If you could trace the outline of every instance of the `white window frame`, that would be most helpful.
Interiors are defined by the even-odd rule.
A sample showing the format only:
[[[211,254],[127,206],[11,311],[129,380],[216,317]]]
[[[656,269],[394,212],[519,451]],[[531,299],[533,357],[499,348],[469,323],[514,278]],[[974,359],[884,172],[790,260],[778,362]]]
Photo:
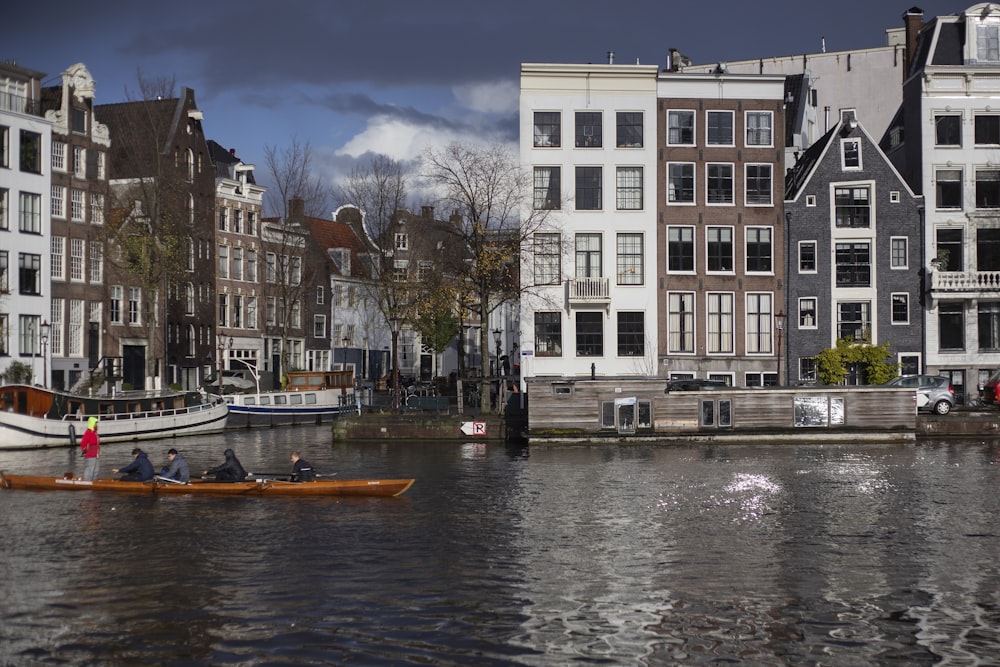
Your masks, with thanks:
[[[818,270],[819,257],[818,256],[818,244],[816,240],[803,240],[798,242],[797,266],[798,268],[797,273],[802,274],[816,274]],[[802,270],[802,248],[810,244],[813,248],[813,256],[814,268],[811,270]]]
[[[818,328],[818,299],[814,296],[808,297],[800,297],[798,300],[798,329],[814,330]],[[806,320],[809,309],[809,304],[811,304],[812,316],[812,321],[811,323]]]
[[[668,162],[666,166],[666,174],[667,206],[695,206],[697,202],[696,191],[697,193],[697,170],[694,162]],[[682,167],[690,171],[691,181],[690,196],[690,200],[671,199],[674,195],[671,189],[671,167]],[[681,178],[685,177],[682,173]]]
[[[841,167],[843,171],[860,171],[864,168],[862,152],[862,146],[861,139],[857,137],[850,137],[846,138],[842,138],[840,142],[840,151]],[[858,165],[847,166],[846,148],[848,144],[855,144],[857,148],[857,157]]]
[[[667,132],[666,142],[668,146],[695,146],[697,134],[697,112],[693,109],[669,109],[667,112]],[[678,141],[677,142],[671,141],[671,121],[674,116],[682,114],[691,118],[690,132],[691,136],[691,141],[686,143]]]
[[[687,291],[671,291],[666,294],[667,314],[667,353],[671,355],[684,355],[693,356],[697,349],[697,301],[695,292]],[[682,330],[679,328],[677,333],[672,332],[676,322],[682,321],[689,327]],[[677,306],[683,305],[691,307],[689,311],[674,310],[675,300]],[[691,349],[686,349],[689,343]]]
[[[706,353],[713,356],[732,356],[735,352],[735,324],[736,314],[735,310],[736,298],[734,292],[707,292],[705,296],[706,338]]]
[[[705,190],[704,190],[706,206],[713,207],[730,207],[735,206],[736,200],[735,191],[736,187],[735,180],[735,164],[731,162],[706,162],[705,167]],[[710,185],[711,179],[708,171],[714,167],[728,167],[729,171],[729,180],[730,184],[729,201],[713,202],[710,199]]]
[[[904,236],[892,236],[890,239],[890,268],[893,270],[908,270],[909,266],[909,257],[908,253],[909,247],[909,238]],[[903,254],[904,260],[902,264],[896,265],[896,244],[901,242],[903,245]]]
[[[704,136],[705,146],[714,147],[735,147],[735,137],[736,131],[735,116],[735,112],[731,110],[713,109],[708,109],[705,113],[705,134]],[[730,118],[730,134],[728,142],[724,143],[711,141],[708,134],[711,130],[711,124],[708,119],[714,115],[727,116]]]
[[[774,146],[774,131],[773,112],[766,110],[748,110],[744,112],[745,118],[745,147],[766,148]],[[751,132],[760,133],[760,128],[752,128],[750,119],[753,115],[768,118],[767,127],[768,136],[770,141],[766,143],[757,143],[751,141]]]
[[[746,163],[744,166],[744,202],[747,207],[768,207],[773,206],[774,200],[773,192],[774,188],[774,165],[771,163]],[[767,202],[751,202],[749,195],[749,171],[751,167],[766,167],[769,172],[768,181]]]
[[[890,323],[894,326],[902,326],[909,325],[911,320],[911,312],[910,295],[906,292],[893,292],[890,296],[890,301],[889,305],[890,313]],[[897,321],[895,318],[894,302],[897,297],[901,297],[906,301],[906,321]]]

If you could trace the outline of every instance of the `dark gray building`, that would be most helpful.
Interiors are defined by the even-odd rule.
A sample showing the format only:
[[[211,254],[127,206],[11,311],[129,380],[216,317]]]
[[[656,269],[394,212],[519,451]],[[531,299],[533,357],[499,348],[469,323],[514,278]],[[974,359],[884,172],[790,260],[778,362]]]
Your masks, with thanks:
[[[874,141],[852,115],[847,112],[838,124],[805,152],[786,178],[785,211],[787,224],[786,355],[789,384],[816,380],[813,356],[845,337],[861,341],[870,337],[871,344],[891,343],[889,348],[902,373],[919,373],[923,369],[922,282],[922,222],[923,198],[914,194]],[[860,372],[850,372],[847,384],[866,384]]]

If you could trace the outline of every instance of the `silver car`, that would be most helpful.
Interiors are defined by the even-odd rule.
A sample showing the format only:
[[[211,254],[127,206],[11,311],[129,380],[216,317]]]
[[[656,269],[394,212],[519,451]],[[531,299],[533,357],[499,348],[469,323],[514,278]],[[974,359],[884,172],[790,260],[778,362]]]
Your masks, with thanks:
[[[950,378],[943,376],[921,375],[905,375],[894,378],[885,385],[890,386],[915,388],[917,409],[923,411],[930,411],[940,415],[948,414],[955,405],[954,391]]]

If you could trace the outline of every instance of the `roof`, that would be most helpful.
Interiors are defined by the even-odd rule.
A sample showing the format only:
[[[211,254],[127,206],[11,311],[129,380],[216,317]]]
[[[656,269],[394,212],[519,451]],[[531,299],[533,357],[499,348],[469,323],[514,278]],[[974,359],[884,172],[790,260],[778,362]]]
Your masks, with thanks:
[[[208,139],[207,143],[211,162],[215,165],[217,176],[224,176],[228,178],[235,178],[234,167],[244,162],[235,154],[235,149],[227,149],[214,140]],[[247,170],[247,182],[251,184],[255,184],[254,174],[253,170]],[[225,167],[225,174],[221,173],[223,170],[219,167]]]
[[[798,195],[802,188],[809,180],[814,168],[821,158],[840,126],[839,123],[809,147],[800,157],[785,179],[785,200],[792,200]]]
[[[369,250],[349,222],[345,221],[348,216],[339,216],[341,220],[331,220],[305,216],[303,222],[312,234],[314,244],[321,250],[329,266],[331,275],[354,278],[367,278],[368,274],[365,263],[361,259],[361,255],[368,254]],[[348,275],[342,274],[340,264],[331,258],[327,249],[345,248],[351,252],[350,271]]]
[[[169,154],[179,115],[183,107],[183,98],[164,99],[97,105],[94,109],[96,119],[107,126],[112,137],[112,155],[109,162],[114,173],[111,178],[155,177],[155,146],[159,146],[159,154]]]

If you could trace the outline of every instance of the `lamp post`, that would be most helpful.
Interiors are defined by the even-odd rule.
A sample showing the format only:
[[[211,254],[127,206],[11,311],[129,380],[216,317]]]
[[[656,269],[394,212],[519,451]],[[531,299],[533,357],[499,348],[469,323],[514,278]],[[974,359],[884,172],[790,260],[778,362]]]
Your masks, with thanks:
[[[43,320],[41,327],[41,348],[43,360],[43,388],[47,388],[47,346],[49,333],[51,326],[48,322]]]
[[[495,374],[498,378],[501,376],[500,357],[502,337],[502,331],[499,327],[492,331],[494,337],[496,354],[495,369]]]
[[[220,335],[217,335],[218,347],[218,386],[219,396],[223,395],[223,378],[222,374],[223,366],[223,355],[225,354],[226,346],[226,341],[224,337]],[[231,352],[234,342],[232,336],[228,338],[228,348]]]
[[[347,369],[348,355],[348,346],[350,342],[350,337],[346,336],[342,339],[344,344],[344,361],[343,368],[346,372]]]
[[[781,353],[782,336],[786,315],[780,310],[775,316],[775,325],[777,332],[777,378],[776,383],[778,387],[782,386],[781,375],[781,369],[782,351]]]
[[[399,409],[399,378],[398,355],[398,338],[401,325],[401,319],[397,317],[390,317],[389,322],[391,329],[392,359],[393,402],[393,410],[398,413]]]

